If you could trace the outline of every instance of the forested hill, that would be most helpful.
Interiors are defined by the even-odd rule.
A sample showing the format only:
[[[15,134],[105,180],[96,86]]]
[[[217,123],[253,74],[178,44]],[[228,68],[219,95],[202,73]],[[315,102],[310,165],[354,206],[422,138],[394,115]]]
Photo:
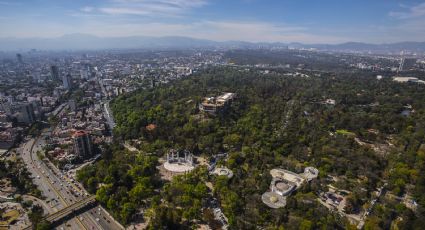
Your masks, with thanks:
[[[222,152],[229,152],[229,160],[223,163],[235,173],[231,180],[213,179],[214,193],[218,198],[233,229],[250,229],[254,226],[275,227],[283,226],[288,229],[298,229],[299,225],[307,228],[343,228],[349,225],[347,221],[330,212],[317,201],[317,193],[327,190],[328,184],[351,192],[347,200],[346,213],[357,213],[365,208],[376,190],[386,182],[389,193],[395,196],[410,195],[419,203],[419,208],[425,205],[424,141],[425,131],[425,87],[414,84],[397,84],[390,79],[376,80],[372,75],[356,74],[326,75],[306,78],[287,76],[281,73],[263,74],[256,70],[242,70],[230,68],[219,68],[210,70],[152,89],[145,89],[115,99],[111,105],[117,124],[115,134],[119,140],[137,140],[139,149],[145,154],[150,153],[161,158],[169,148],[188,149],[197,155],[207,157]],[[165,186],[164,195],[168,206],[156,200],[151,208],[156,210],[151,218],[151,226],[160,227],[161,221],[168,226],[190,226],[196,222],[186,221],[188,217],[202,221],[208,221],[205,217],[192,210],[204,197],[201,181],[206,180],[198,171],[184,180]],[[319,179],[305,186],[288,199],[287,207],[276,210],[268,209],[261,201],[261,194],[268,189],[270,181],[269,169],[280,167],[299,172],[306,166],[314,166],[320,170]],[[365,225],[373,229],[381,228],[388,229],[393,223],[402,226],[420,226],[422,220],[398,201],[382,199],[375,207],[380,212],[372,212]],[[197,106],[203,97],[217,95],[223,92],[233,92],[238,95],[228,110],[216,116],[206,116],[201,114]],[[132,199],[126,198],[125,191],[132,191],[137,182],[121,184],[118,177],[111,182],[110,175],[97,175],[92,172],[85,174],[87,179],[94,177],[97,183],[112,183],[104,192],[113,194],[119,188],[124,197],[115,197],[113,202],[124,203]],[[134,175],[126,172],[127,168],[122,166],[120,175],[131,181]],[[114,158],[130,158],[124,150],[117,150],[122,155],[114,154]],[[110,167],[115,161],[101,161],[102,167]],[[124,161],[130,165],[145,162],[150,160]],[[173,209],[171,204],[176,205],[184,209]],[[327,98],[335,100],[335,104],[327,102]],[[154,124],[156,129],[150,129],[149,124]]]

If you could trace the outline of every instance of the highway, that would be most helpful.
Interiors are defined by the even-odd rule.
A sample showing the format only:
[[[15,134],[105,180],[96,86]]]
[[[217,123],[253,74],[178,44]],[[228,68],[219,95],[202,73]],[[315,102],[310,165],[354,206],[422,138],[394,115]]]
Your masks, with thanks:
[[[113,130],[116,124],[115,125],[114,119],[112,115],[111,109],[110,109],[109,105],[110,101],[105,101],[103,105],[104,105],[104,117],[106,118],[108,125],[111,130]]]
[[[32,175],[34,183],[39,187],[54,212],[56,212],[72,204],[89,196],[82,186],[73,178],[62,172],[46,159],[40,160],[37,155],[37,151],[41,151],[45,143],[43,138],[29,139],[21,148],[21,155],[24,161]],[[108,230],[123,229],[123,227],[118,223],[99,205],[63,223],[56,228],[59,229],[103,229]]]

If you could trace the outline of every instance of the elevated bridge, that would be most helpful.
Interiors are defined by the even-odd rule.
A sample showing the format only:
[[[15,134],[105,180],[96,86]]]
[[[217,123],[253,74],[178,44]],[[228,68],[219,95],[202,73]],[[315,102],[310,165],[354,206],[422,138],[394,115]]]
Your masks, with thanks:
[[[90,195],[92,196],[87,197],[72,204],[62,209],[43,218],[43,220],[45,220],[54,225],[56,223],[68,217],[77,213],[83,209],[87,207],[96,203],[96,196],[94,195]],[[26,229],[28,230],[32,229],[32,226],[28,226]]]

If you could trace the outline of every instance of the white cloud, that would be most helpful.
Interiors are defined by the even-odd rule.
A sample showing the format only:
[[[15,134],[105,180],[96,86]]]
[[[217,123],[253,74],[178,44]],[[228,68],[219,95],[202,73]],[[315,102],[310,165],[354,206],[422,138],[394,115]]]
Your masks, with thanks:
[[[90,6],[86,6],[80,9],[82,10],[80,11],[84,12],[89,13],[93,11],[94,9],[95,8]]]
[[[104,8],[100,8],[99,10],[104,13],[114,15],[126,14],[135,15],[149,15],[153,13],[152,11],[142,9],[128,8],[119,7],[119,8],[106,7]]]
[[[127,4],[136,4],[134,3],[141,4],[148,4],[167,5],[183,8],[190,8],[203,6],[207,4],[207,0],[114,0],[112,1],[116,3]]]
[[[420,4],[412,6],[400,5],[403,10],[399,11],[393,11],[389,13],[389,16],[395,19],[392,25],[383,26],[382,31],[383,31],[384,39],[388,39],[390,42],[395,41],[425,41],[425,2]]]
[[[392,17],[400,19],[410,19],[422,17],[425,17],[425,3],[422,3],[411,7],[407,7],[404,5],[400,6],[403,8],[407,9],[408,10],[400,11],[392,11],[388,14]]]
[[[16,6],[21,5],[21,3],[12,1],[0,1],[0,5],[9,6]]]
[[[99,8],[99,12],[100,11],[107,14],[118,15],[131,15],[154,16],[173,16],[180,15],[194,8],[202,7],[208,3],[204,0],[144,0],[113,0],[110,3]]]
[[[238,40],[256,42],[286,42],[291,41],[315,43],[326,42],[334,43],[348,41],[347,39],[329,35],[319,35],[308,31],[308,28],[283,24],[275,24],[267,22],[257,21],[240,21],[200,20],[187,23],[170,19],[183,16],[197,8],[208,5],[208,0],[109,0],[108,2],[99,5],[94,8],[90,7],[81,9],[84,14],[72,14],[76,17],[84,18],[85,22],[80,29],[82,33],[88,33],[103,36],[135,36],[139,35],[154,36],[184,36],[221,41],[234,40]],[[102,20],[97,20],[87,16],[103,14]],[[125,17],[127,16],[140,16],[138,17]],[[160,21],[152,19],[161,19]]]

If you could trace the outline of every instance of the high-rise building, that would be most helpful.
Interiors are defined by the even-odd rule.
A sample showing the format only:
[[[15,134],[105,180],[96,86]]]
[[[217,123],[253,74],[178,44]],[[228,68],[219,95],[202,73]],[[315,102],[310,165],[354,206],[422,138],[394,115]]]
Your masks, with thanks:
[[[414,68],[417,62],[417,59],[415,58],[405,58],[404,61],[403,66],[403,70],[410,70]]]
[[[72,88],[72,76],[70,74],[66,74],[68,75],[64,75],[62,78],[63,84],[64,89],[67,89],[68,90]]]
[[[23,59],[21,54],[19,52],[17,55],[16,53],[17,60],[19,63],[23,63]]]
[[[80,131],[76,131],[73,135],[73,138],[75,154],[79,157],[81,158],[85,158],[89,157],[93,155],[93,148],[90,134],[87,132],[82,130],[78,130]]]
[[[34,122],[35,122],[36,118],[34,110],[33,104],[29,103],[25,103],[25,104],[20,105],[18,109],[18,117],[17,115],[18,122],[20,122],[30,124]]]
[[[70,109],[70,110],[75,112],[77,109],[77,104],[75,100],[73,99],[72,99],[68,101],[68,105]]]
[[[61,79],[59,77],[59,69],[56,65],[52,65],[51,68],[51,75],[52,79],[57,80]]]
[[[81,79],[89,79],[89,73],[86,69],[82,69],[81,71],[80,69],[80,75]]]

